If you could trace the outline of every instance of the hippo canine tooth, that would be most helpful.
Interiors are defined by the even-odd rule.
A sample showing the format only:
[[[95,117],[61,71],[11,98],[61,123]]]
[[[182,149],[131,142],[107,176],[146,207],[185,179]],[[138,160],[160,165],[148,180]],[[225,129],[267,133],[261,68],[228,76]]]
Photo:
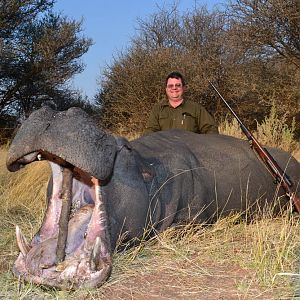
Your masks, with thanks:
[[[18,246],[21,252],[25,257],[29,251],[30,251],[31,247],[29,243],[27,241],[25,237],[21,231],[21,230],[17,224],[16,229],[16,237]]]
[[[93,249],[91,253],[90,266],[92,271],[96,271],[99,264],[99,259],[101,243],[100,242],[100,237],[97,237],[95,241]]]

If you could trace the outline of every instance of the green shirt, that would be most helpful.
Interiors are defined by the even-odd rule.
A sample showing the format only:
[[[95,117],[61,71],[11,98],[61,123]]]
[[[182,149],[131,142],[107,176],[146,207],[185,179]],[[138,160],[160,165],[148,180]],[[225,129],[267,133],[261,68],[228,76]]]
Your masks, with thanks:
[[[197,103],[190,101],[184,100],[180,105],[175,108],[172,107],[167,100],[165,100],[156,104],[155,104],[151,112],[145,129],[144,134],[148,134],[152,132],[171,129],[182,129],[190,131],[197,133],[213,133],[218,134],[218,128],[213,118],[204,107]]]

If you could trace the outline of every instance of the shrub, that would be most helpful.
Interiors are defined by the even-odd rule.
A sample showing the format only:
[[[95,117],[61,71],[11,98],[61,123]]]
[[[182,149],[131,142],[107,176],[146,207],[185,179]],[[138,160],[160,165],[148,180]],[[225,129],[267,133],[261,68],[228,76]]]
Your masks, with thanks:
[[[277,112],[277,107],[273,102],[269,115],[265,116],[264,120],[260,123],[256,122],[257,123],[257,127],[253,134],[258,140],[262,145],[266,145],[272,147],[279,148],[283,150],[291,152],[296,149],[297,144],[295,138],[295,119],[292,120],[291,125],[288,124],[288,120],[286,114],[279,116]],[[244,134],[243,134],[237,121],[235,118],[231,119],[227,116],[221,123],[219,129],[220,133],[240,138],[246,138]]]

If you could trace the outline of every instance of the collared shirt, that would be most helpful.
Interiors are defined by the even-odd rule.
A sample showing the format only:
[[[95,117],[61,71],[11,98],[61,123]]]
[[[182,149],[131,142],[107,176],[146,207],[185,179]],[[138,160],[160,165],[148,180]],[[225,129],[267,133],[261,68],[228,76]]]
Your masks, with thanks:
[[[150,114],[144,133],[145,134],[158,131],[172,129],[182,129],[190,131],[197,133],[213,133],[218,134],[218,128],[213,118],[203,106],[197,103],[190,101],[184,100],[180,105],[175,108],[172,107],[167,100],[165,100],[156,104],[155,104]]]

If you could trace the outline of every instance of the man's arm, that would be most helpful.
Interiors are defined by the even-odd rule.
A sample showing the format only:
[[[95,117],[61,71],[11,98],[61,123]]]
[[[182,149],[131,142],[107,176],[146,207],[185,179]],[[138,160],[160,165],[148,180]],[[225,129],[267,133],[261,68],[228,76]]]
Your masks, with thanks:
[[[205,108],[201,106],[199,111],[198,118],[198,125],[200,132],[200,133],[209,134],[217,134],[219,133],[217,124],[216,123],[214,119],[211,115]]]
[[[144,129],[143,135],[145,135],[149,134],[153,132],[160,131],[161,129],[160,125],[159,124],[159,110],[157,105],[155,105],[150,113],[148,120],[146,124],[145,131]]]

